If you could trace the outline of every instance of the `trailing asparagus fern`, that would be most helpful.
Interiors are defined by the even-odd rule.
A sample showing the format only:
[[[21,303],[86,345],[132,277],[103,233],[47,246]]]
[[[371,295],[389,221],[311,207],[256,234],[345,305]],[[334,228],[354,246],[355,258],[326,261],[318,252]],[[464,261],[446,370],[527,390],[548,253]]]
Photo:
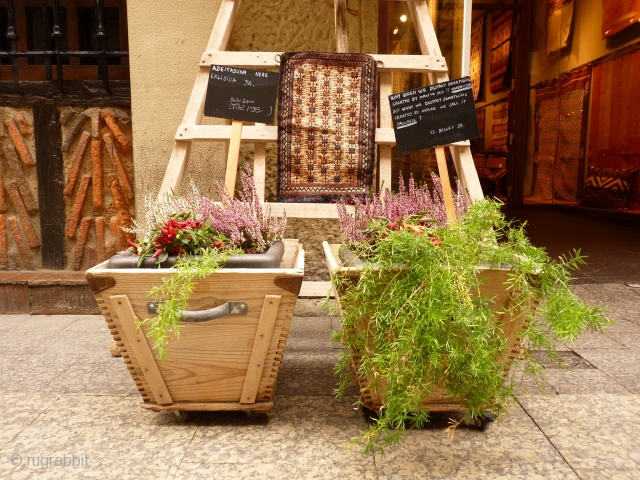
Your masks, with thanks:
[[[153,341],[153,347],[159,359],[164,360],[167,354],[166,347],[171,337],[179,339],[181,326],[179,322],[183,311],[187,310],[188,300],[195,288],[196,280],[203,279],[212,274],[221,267],[229,254],[242,254],[241,250],[220,250],[216,248],[203,249],[201,256],[197,257],[182,257],[176,261],[174,272],[163,278],[162,284],[152,288],[148,296],[159,303],[157,316],[142,320],[139,325],[149,325],[148,337]]]
[[[471,422],[491,411],[499,417],[504,414],[514,395],[518,379],[505,376],[506,343],[500,322],[491,307],[491,299],[478,296],[480,281],[478,275],[481,265],[511,267],[507,289],[514,299],[506,313],[511,314],[521,328],[522,357],[526,374],[535,375],[541,372],[539,361],[531,353],[532,349],[546,351],[550,359],[559,362],[556,350],[559,345],[574,340],[587,329],[602,329],[610,321],[601,309],[587,307],[569,288],[572,272],[585,262],[579,251],[558,260],[551,259],[543,249],[532,245],[521,227],[507,221],[496,202],[483,200],[471,206],[455,223],[448,225],[427,220],[428,212],[399,218],[371,217],[364,237],[350,245],[366,262],[358,281],[350,284],[347,276],[333,276],[338,288],[342,288],[343,331],[335,334],[346,343],[335,373],[343,377],[338,393],[342,396],[353,379],[352,360],[356,359],[357,375],[371,380],[374,392],[386,384],[386,395],[379,417],[353,441],[363,443],[365,453],[399,442],[407,425],[420,427],[430,420],[428,412],[420,411],[420,401],[436,388],[444,388],[452,399],[461,399],[468,409],[464,419]]]

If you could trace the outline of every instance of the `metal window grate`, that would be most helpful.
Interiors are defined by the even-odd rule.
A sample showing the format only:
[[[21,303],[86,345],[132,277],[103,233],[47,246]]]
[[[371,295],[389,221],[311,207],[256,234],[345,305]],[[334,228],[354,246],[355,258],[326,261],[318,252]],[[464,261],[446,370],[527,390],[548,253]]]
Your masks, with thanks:
[[[18,57],[27,57],[32,64],[40,64],[44,63],[46,80],[52,80],[52,67],[56,67],[56,77],[58,90],[64,93],[64,85],[63,64],[69,64],[69,57],[79,57],[82,65],[97,65],[98,71],[98,77],[102,82],[105,90],[110,93],[109,74],[108,65],[120,63],[122,57],[128,57],[129,53],[125,51],[115,50],[107,50],[109,46],[119,46],[119,42],[108,43],[107,22],[113,26],[113,21],[109,22],[105,14],[104,0],[94,0],[94,7],[91,15],[84,14],[90,17],[95,21],[95,29],[90,29],[94,39],[86,39],[81,46],[84,50],[72,51],[68,49],[63,33],[66,22],[65,9],[60,7],[60,0],[52,0],[52,6],[48,6],[49,0],[41,0],[41,8],[31,8],[29,16],[40,15],[38,19],[31,18],[29,24],[31,28],[40,28],[42,32],[34,32],[33,37],[39,39],[33,46],[34,50],[18,51],[17,46],[18,36],[16,30],[16,12],[13,0],[6,0],[6,23],[0,21],[0,28],[6,31],[6,41],[0,42],[0,64],[6,63],[6,59],[10,60],[14,85],[16,90],[20,90],[18,74],[19,65]],[[106,13],[113,15],[112,10]],[[0,35],[5,32],[0,31]]]

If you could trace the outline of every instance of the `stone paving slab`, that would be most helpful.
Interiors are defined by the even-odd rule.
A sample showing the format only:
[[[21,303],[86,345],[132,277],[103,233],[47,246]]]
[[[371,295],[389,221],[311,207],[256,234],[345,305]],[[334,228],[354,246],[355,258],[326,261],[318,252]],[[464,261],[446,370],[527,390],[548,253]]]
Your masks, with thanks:
[[[569,370],[551,369],[546,371],[545,381],[559,394],[584,394],[607,393],[614,393],[626,395],[633,393],[616,380],[598,369],[583,369]]]
[[[613,478],[613,473],[623,473],[630,478],[640,478],[640,430],[637,425],[640,414],[640,395],[603,394],[596,395],[564,395],[546,398],[537,396],[524,397],[519,400],[526,411],[533,417],[544,434],[581,478]]]
[[[640,394],[640,353],[630,350],[621,350],[577,349],[576,351],[591,364],[634,393]]]
[[[77,478],[84,477],[130,479],[153,478],[166,478],[171,466],[178,466],[198,427],[193,424],[180,424],[172,414],[157,414],[138,408],[139,399],[131,396],[96,396],[66,394],[62,396],[41,414],[10,443],[0,450],[0,477],[29,479],[41,474],[49,478]],[[86,456],[88,465],[75,468],[58,466],[46,468],[28,463],[27,457],[37,458],[42,457],[60,457],[64,455],[81,457]],[[16,454],[22,457],[23,463],[16,467],[10,463],[11,456]]]
[[[358,434],[358,430],[366,427],[366,422],[362,412],[353,410],[349,399],[337,399],[326,396],[313,397],[297,396],[277,396],[276,406],[268,418],[260,418],[249,422],[242,413],[205,413],[200,422],[200,426],[183,461],[187,465],[226,464],[249,465],[281,465],[285,468],[297,469],[304,479],[309,474],[310,478],[363,478],[375,475],[375,468],[371,458],[360,454],[357,450],[344,450],[350,438]],[[241,478],[254,478],[249,475]],[[236,469],[235,474],[242,473]]]
[[[6,392],[0,395],[0,430],[0,449],[10,442],[34,421],[39,415],[53,404],[59,398],[58,394],[53,396],[45,394],[15,393]],[[0,472],[2,467],[0,464]]]
[[[363,411],[352,410],[353,396],[335,400],[332,394],[337,382],[332,372],[342,345],[328,341],[332,331],[339,329],[339,319],[327,317],[312,303],[294,318],[278,381],[275,407],[269,416],[250,420],[240,413],[205,412],[182,424],[171,413],[155,413],[139,408],[140,398],[121,358],[112,358],[108,353],[111,337],[101,316],[56,316],[0,315],[0,406],[5,414],[0,421],[0,478],[114,478],[220,479],[267,478],[360,479],[447,478],[456,479],[640,478],[640,439],[637,426],[640,410],[640,352],[638,345],[640,324],[638,292],[621,285],[584,285],[573,288],[581,298],[600,305],[608,301],[615,323],[607,332],[590,334],[571,347],[595,368],[567,370],[548,369],[542,393],[527,379],[522,385],[508,417],[483,432],[461,424],[452,440],[444,433],[449,417],[459,418],[459,414],[435,414],[427,429],[411,431],[399,445],[387,449],[385,457],[360,455],[358,448],[346,451],[348,441],[367,425]],[[88,455],[90,468],[14,466],[9,462],[12,455],[33,456]]]
[[[479,432],[475,427],[459,425],[452,440],[443,430],[443,424],[447,417],[440,416],[440,424],[420,431],[411,431],[399,445],[385,450],[384,456],[376,455],[376,462],[380,479],[499,479],[574,479],[578,478],[523,409],[516,403],[511,407],[509,416],[500,422],[492,424],[485,432]]]

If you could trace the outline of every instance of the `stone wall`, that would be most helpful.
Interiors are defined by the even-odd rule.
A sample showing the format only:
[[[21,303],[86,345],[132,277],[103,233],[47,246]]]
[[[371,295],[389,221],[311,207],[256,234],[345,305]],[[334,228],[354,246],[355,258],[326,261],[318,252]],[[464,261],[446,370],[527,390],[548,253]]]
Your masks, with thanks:
[[[242,51],[297,51],[308,50],[335,51],[334,12],[324,1],[278,1],[244,0],[241,6],[235,26],[230,38],[230,49]],[[318,220],[289,218],[286,233],[287,237],[300,239],[306,248],[305,280],[328,280],[328,273],[321,244],[325,239],[331,243],[339,243],[340,239],[338,220]],[[377,2],[365,0],[350,0],[349,7],[359,11],[358,15],[347,14],[349,50],[353,52],[377,53]],[[272,144],[267,146],[265,197],[267,201],[276,201],[276,170],[277,144]],[[252,163],[252,145],[242,145],[241,160]]]
[[[119,227],[130,223],[135,214],[134,203],[132,139],[128,82],[113,81],[111,93],[105,91],[101,82],[70,80],[65,83],[65,92],[60,92],[48,82],[20,82],[20,93],[14,89],[12,82],[0,82],[0,270],[8,271],[71,270],[85,270],[127,245]],[[113,191],[117,187],[124,197],[117,209]]]
[[[35,141],[33,126],[33,109],[26,106],[21,108],[8,107],[0,108],[0,143],[2,147],[2,154],[0,162],[0,269],[17,270],[25,269],[30,270],[42,268],[40,218],[38,196],[38,182],[36,166]]]
[[[94,107],[86,109],[57,107],[63,119],[65,110],[71,117],[62,128],[63,150],[63,168],[65,183],[64,194],[66,215],[65,238],[66,270],[85,270],[127,248],[126,237],[120,226],[130,227],[135,198],[130,110]],[[73,135],[74,139],[66,152],[64,146],[68,135]],[[76,133],[73,129],[77,122],[81,126]]]

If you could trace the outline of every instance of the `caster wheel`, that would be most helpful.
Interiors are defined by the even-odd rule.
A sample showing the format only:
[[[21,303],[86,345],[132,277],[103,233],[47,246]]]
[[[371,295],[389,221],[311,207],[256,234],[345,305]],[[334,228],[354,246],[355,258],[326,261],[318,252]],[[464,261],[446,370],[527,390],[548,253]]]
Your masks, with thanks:
[[[188,421],[190,416],[189,412],[185,411],[175,411],[173,412],[178,421],[183,422],[184,422]]]
[[[247,410],[245,411],[244,411],[246,418],[250,420],[253,420],[257,419],[259,415],[258,411],[254,410]]]
[[[480,418],[482,419],[477,419],[475,422],[475,426],[477,427],[478,431],[482,432],[486,431],[487,426],[487,422],[485,418]]]
[[[492,415],[487,414],[487,415],[480,418],[475,421],[475,425],[480,432],[485,432],[488,427],[489,424],[494,421],[494,419]]]
[[[374,422],[378,420],[379,420],[380,416],[380,412],[381,411],[368,409],[367,407],[363,407],[364,412],[366,417],[368,421]]]

